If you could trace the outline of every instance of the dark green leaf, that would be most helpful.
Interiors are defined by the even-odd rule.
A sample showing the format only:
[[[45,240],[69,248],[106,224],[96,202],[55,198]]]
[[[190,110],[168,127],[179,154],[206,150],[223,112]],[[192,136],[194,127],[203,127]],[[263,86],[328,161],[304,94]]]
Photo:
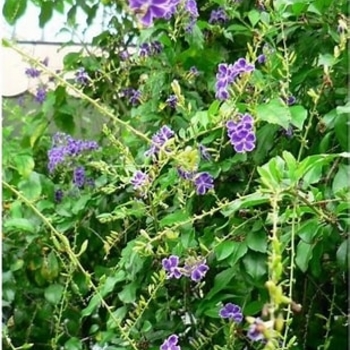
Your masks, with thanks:
[[[247,273],[255,280],[258,280],[267,273],[267,257],[265,254],[257,253],[251,251],[247,253],[243,259],[243,264]]]
[[[344,240],[341,244],[337,250],[336,255],[337,262],[338,264],[342,269],[347,270],[349,267],[349,240]]]
[[[58,304],[61,299],[64,288],[65,287],[59,284],[53,284],[46,288],[44,294],[47,301],[54,305]]]
[[[25,12],[27,5],[27,0],[5,0],[5,2],[3,8],[3,14],[7,22],[12,25],[16,22],[16,20],[20,18]]]
[[[246,241],[247,244],[250,249],[257,252],[266,253],[267,249],[267,237],[266,232],[262,231],[259,231],[255,232],[249,231],[247,236]]]
[[[300,241],[297,247],[297,251],[295,260],[296,264],[300,269],[302,272],[306,272],[308,267],[309,262],[312,257],[313,245],[303,242],[305,241]]]
[[[41,11],[39,17],[39,24],[40,28],[43,28],[48,21],[52,18],[53,11],[53,7],[54,5],[52,1],[45,1],[41,3]]]

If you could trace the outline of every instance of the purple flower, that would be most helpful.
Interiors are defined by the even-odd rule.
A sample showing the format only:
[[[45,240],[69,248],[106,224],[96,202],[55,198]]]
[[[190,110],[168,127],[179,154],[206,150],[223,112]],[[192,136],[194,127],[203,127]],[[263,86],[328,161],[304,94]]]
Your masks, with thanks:
[[[84,67],[82,67],[78,69],[78,70],[75,74],[75,81],[80,84],[83,85],[87,84],[88,80],[89,82],[89,77]]]
[[[123,50],[125,51],[121,51],[119,54],[120,59],[123,61],[124,61],[128,60],[130,56],[127,50]]]
[[[176,95],[170,95],[166,101],[167,105],[172,108],[175,109],[177,105],[178,101],[178,99]]]
[[[252,151],[255,147],[256,137],[254,131],[254,121],[251,115],[247,114],[239,114],[237,121],[230,120],[226,124],[228,137],[230,138],[230,141],[234,148],[237,153],[243,153]]]
[[[148,182],[149,178],[147,174],[141,171],[136,171],[133,176],[130,182],[133,186],[135,190],[143,186]]]
[[[185,275],[190,277],[192,281],[197,282],[204,278],[209,268],[206,264],[206,263],[205,259],[204,261],[187,261],[184,267],[184,273]]]
[[[266,329],[265,324],[260,318],[256,318],[254,322],[250,325],[247,333],[247,337],[253,341],[258,341],[264,339],[263,331]]]
[[[199,73],[198,69],[194,66],[192,66],[189,70],[190,74],[194,76],[198,76],[199,74]]]
[[[82,188],[84,186],[85,180],[85,171],[84,167],[76,167],[73,172],[73,182],[78,188]]]
[[[162,264],[163,268],[167,271],[167,278],[171,278],[173,277],[177,279],[179,279],[182,275],[182,274],[178,266],[179,262],[179,257],[175,255],[171,255],[169,258],[165,258],[162,260]]]
[[[196,186],[196,190],[197,194],[202,195],[203,195],[209,190],[214,188],[213,181],[214,181],[212,176],[209,173],[205,172],[201,172],[203,173],[198,173],[196,177],[195,178],[194,182]]]
[[[140,49],[139,53],[140,57],[147,57],[151,55],[151,46],[147,43],[143,43],[140,45]]]
[[[219,313],[220,317],[224,318],[225,319],[229,319],[237,323],[238,323],[242,322],[243,318],[243,315],[240,307],[237,305],[230,303],[226,303],[223,308],[220,309]]]
[[[186,33],[192,33],[194,27],[196,23],[196,17],[190,16],[189,21],[186,26],[185,29]]]
[[[160,350],[181,350],[181,348],[178,344],[177,346],[178,340],[178,336],[174,334],[170,336],[163,342],[163,343],[160,348]]]
[[[160,150],[163,145],[171,138],[174,136],[174,132],[167,126],[165,125],[155,134],[152,137],[152,144],[151,148],[147,151],[145,153],[146,156],[149,156],[157,154]]]
[[[211,158],[211,156],[208,151],[206,147],[201,144],[200,144],[198,148],[199,148],[199,151],[201,156],[204,160],[208,160],[208,162]]]
[[[288,125],[290,126],[286,129],[284,129],[284,132],[287,137],[290,138],[293,136],[293,127],[292,125]]]
[[[260,64],[264,64],[266,61],[266,56],[264,54],[260,54],[257,58],[257,62]]]
[[[187,0],[185,4],[185,9],[190,15],[190,16],[195,18],[199,16],[197,5],[196,1],[194,0]]]
[[[144,26],[151,26],[155,18],[164,18],[169,11],[169,6],[171,6],[171,0],[129,0],[129,5],[132,10],[136,12],[141,12],[142,14],[141,21]]]
[[[60,189],[59,189],[55,191],[54,195],[54,199],[56,203],[60,203],[62,201],[64,194],[62,190]]]
[[[39,88],[38,86],[35,96],[35,101],[41,104],[45,101],[47,93],[47,92],[44,86],[40,86]]]
[[[132,90],[132,91],[131,95],[129,99],[129,103],[133,105],[134,106],[140,103],[141,101],[141,92],[138,90]]]
[[[33,67],[30,67],[26,69],[25,72],[26,75],[31,78],[36,78],[40,76],[41,72],[37,69]]]
[[[294,105],[296,101],[296,98],[292,95],[288,96],[285,100],[286,104],[289,106]]]
[[[163,45],[158,41],[157,40],[152,42],[151,43],[151,49],[153,54],[159,54],[161,53],[163,49]]]
[[[194,173],[192,172],[187,171],[182,168],[178,168],[177,170],[180,177],[186,180],[192,180],[194,176]]]
[[[224,9],[219,7],[217,10],[212,10],[209,21],[210,24],[223,24],[228,21],[228,18],[226,13]]]

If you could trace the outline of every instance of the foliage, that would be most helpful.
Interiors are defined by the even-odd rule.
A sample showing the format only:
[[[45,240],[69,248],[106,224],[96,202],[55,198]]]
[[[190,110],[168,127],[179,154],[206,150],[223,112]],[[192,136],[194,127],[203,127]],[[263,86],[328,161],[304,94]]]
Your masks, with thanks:
[[[63,72],[52,72],[49,64],[29,55],[13,42],[4,39],[3,44],[21,54],[36,71],[26,72],[37,80],[46,75],[52,79],[35,97],[35,108],[23,117],[23,107],[5,103],[6,123],[3,129],[3,336],[6,349],[27,349],[164,349],[323,349],[345,348],[347,337],[347,294],[349,211],[349,159],[348,129],[350,109],[346,86],[349,61],[346,45],[349,34],[346,1],[315,0],[246,2],[223,0],[197,1],[198,14],[192,1],[154,1],[137,9],[139,1],[34,1],[41,9],[40,26],[50,20],[53,12],[69,8],[68,15],[73,28],[75,12],[79,6],[88,14],[87,26],[93,20],[99,6],[107,6],[115,12],[108,29],[94,38],[91,49],[65,55]],[[3,15],[10,24],[25,14],[26,1],[5,0]],[[159,3],[175,6],[172,14],[151,9]],[[75,79],[64,79],[66,72],[75,72]],[[148,14],[154,23],[144,27]],[[83,114],[89,108],[94,110],[88,117]],[[103,124],[97,135],[94,126]]]

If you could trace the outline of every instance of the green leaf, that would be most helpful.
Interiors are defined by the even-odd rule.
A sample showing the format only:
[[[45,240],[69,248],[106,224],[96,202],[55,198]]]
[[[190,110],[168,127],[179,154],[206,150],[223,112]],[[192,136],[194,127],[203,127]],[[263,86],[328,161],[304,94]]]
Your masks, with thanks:
[[[321,229],[320,223],[318,219],[312,219],[308,220],[302,224],[297,232],[297,235],[301,238],[303,242],[309,244],[313,243],[318,234],[320,227]]]
[[[27,5],[27,0],[5,0],[5,2],[3,8],[3,14],[7,22],[12,25],[16,22],[16,20],[22,16],[25,12]]]
[[[21,218],[10,218],[12,219],[8,219],[4,220],[4,227],[9,229],[13,229],[22,231],[26,231],[31,233],[35,233],[36,232],[36,228],[33,223],[28,220],[29,219]]]
[[[241,258],[247,253],[248,249],[246,242],[233,242],[234,244],[234,249],[232,253],[227,261],[230,266],[234,267]]]
[[[344,151],[348,151],[350,150],[349,143],[349,133],[350,121],[349,114],[338,114],[338,115],[335,120],[334,127],[335,134],[337,139],[341,146]]]
[[[78,214],[80,211],[85,210],[88,202],[91,198],[91,195],[89,194],[84,194],[86,195],[82,195],[74,205],[72,209],[72,213],[74,214]]]
[[[343,241],[337,250],[336,255],[337,262],[340,267],[345,270],[347,270],[349,267],[349,240],[344,240],[346,241]]]
[[[78,338],[72,337],[64,344],[64,350],[82,350],[82,343]]]
[[[302,106],[297,105],[289,108],[290,109],[291,117],[291,124],[298,128],[300,130],[302,130],[303,126],[308,114],[307,110]]]
[[[350,189],[349,178],[350,180],[350,165],[342,164],[340,164],[339,168],[334,178],[332,185],[332,189],[334,194],[336,194],[340,192],[343,192]]]
[[[259,120],[269,122],[267,123],[276,124],[281,126],[285,129],[289,129],[288,128],[291,122],[291,114],[289,108],[279,99],[274,99],[269,102],[265,104],[257,106],[257,116]]]
[[[313,245],[303,242],[305,241],[301,241],[298,243],[295,261],[297,266],[299,267],[301,271],[305,273],[307,270],[309,262],[312,257]]]
[[[53,2],[49,1],[43,1],[45,2],[41,2],[41,11],[39,17],[39,24],[40,28],[43,28],[48,21],[52,18],[53,10]]]
[[[226,287],[234,276],[234,272],[236,271],[236,267],[231,267],[217,274],[214,280],[214,284],[213,287],[206,296],[204,299],[209,300],[215,295]]]
[[[18,188],[24,195],[27,199],[31,200],[35,200],[39,198],[41,194],[42,190],[42,188],[39,174],[35,172],[32,172],[29,177],[28,179],[23,180],[18,183]]]
[[[81,313],[82,317],[88,316],[92,314],[92,313],[101,303],[101,299],[100,295],[95,295],[90,299],[89,303],[86,308],[83,309]]]
[[[62,296],[64,290],[64,286],[63,286],[59,284],[53,284],[46,288],[44,292],[45,299],[50,303],[55,305],[58,304]]]
[[[250,11],[249,10],[248,17],[250,21],[252,26],[255,27],[255,25],[259,22],[260,18],[260,13],[256,10],[255,9]]]
[[[160,227],[163,228],[167,226],[171,226],[176,223],[179,223],[185,221],[189,219],[189,216],[187,212],[183,211],[177,211],[177,212],[170,214],[166,216],[162,219],[160,221]]]
[[[267,259],[265,254],[257,253],[251,251],[247,253],[243,259],[243,264],[247,273],[256,281],[258,280],[266,274],[267,270],[267,266],[266,261]]]
[[[226,241],[228,242],[223,242],[216,246],[215,251],[216,257],[218,261],[224,260],[225,259],[231,255],[235,249],[236,245],[234,244],[238,242]]]
[[[118,293],[118,296],[121,302],[126,303],[131,303],[135,302],[136,298],[136,291],[139,285],[139,282],[135,281],[131,283],[127,285],[126,285],[120,293]]]
[[[267,249],[267,237],[266,232],[262,231],[260,231],[254,232],[250,231],[247,236],[246,241],[247,245],[251,250],[262,253],[266,253]]]
[[[33,170],[35,165],[34,161],[32,156],[27,154],[20,154],[14,156],[14,162],[20,175],[26,178],[27,177],[28,177]]]

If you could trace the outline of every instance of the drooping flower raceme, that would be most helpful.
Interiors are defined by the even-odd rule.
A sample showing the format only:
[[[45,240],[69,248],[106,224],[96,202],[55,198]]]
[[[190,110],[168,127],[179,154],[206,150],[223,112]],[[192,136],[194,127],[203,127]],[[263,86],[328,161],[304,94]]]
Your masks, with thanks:
[[[214,180],[212,176],[207,172],[202,172],[197,174],[194,180],[195,185],[197,194],[202,195],[203,195],[209,190],[214,188],[213,180],[214,182]]]
[[[147,174],[141,171],[136,171],[133,176],[130,182],[133,185],[134,189],[138,189],[142,187],[148,182],[149,178]]]
[[[163,342],[163,343],[160,348],[160,350],[181,350],[181,348],[178,344],[178,336],[174,334],[170,336]]]
[[[229,319],[237,323],[238,323],[242,322],[243,318],[243,315],[240,307],[237,305],[231,303],[227,303],[220,309],[219,313],[220,317],[225,319]]]
[[[131,9],[135,12],[142,13],[141,22],[144,26],[148,27],[153,24],[154,19],[161,18],[165,18],[169,10],[172,6],[172,2],[169,0],[129,0],[129,5]]]
[[[226,123],[228,137],[230,138],[230,141],[234,148],[237,153],[243,153],[252,151],[255,147],[256,138],[254,130],[254,120],[251,115],[247,114],[242,115],[238,115],[238,121],[231,120]]]
[[[155,134],[153,135],[151,148],[147,151],[145,153],[146,156],[150,156],[155,155],[159,152],[163,145],[175,135],[173,131],[167,126],[165,125]]]
[[[216,82],[215,86],[216,90],[216,98],[220,100],[227,100],[229,97],[229,93],[228,89],[231,84],[244,73],[248,73],[254,71],[255,67],[254,65],[247,62],[245,58],[240,58],[233,64],[227,64],[223,63],[219,64],[218,69],[216,76]]]
[[[168,258],[164,258],[162,261],[163,268],[166,270],[167,274],[167,278],[171,278],[173,277],[177,279],[179,279],[182,275],[182,274],[178,266],[179,262],[179,257],[175,255],[172,255]]]

